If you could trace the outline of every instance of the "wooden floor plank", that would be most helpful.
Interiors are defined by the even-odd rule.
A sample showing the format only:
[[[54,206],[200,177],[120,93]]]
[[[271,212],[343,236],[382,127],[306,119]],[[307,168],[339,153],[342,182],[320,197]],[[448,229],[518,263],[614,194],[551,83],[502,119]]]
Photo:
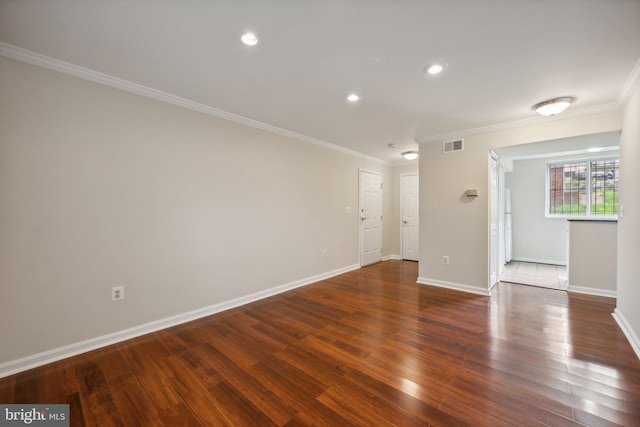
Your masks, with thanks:
[[[211,316],[0,379],[0,403],[69,403],[72,426],[303,426],[396,425],[455,426],[640,426],[640,362],[612,317],[616,300],[501,282],[488,297],[417,284],[417,263],[391,260],[359,269]]]

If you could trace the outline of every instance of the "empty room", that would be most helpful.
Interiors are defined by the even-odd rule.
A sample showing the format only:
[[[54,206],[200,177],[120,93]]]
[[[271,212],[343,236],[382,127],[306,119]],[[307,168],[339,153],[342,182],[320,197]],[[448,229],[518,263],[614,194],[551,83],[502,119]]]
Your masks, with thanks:
[[[464,426],[640,426],[640,144],[640,0],[486,1],[458,0],[212,0],[0,0],[0,425],[115,426],[346,426],[351,425]]]

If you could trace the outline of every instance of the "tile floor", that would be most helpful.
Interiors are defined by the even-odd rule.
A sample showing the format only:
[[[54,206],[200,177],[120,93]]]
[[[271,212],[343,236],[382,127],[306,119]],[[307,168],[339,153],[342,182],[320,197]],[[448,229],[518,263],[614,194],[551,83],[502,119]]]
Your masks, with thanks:
[[[531,285],[555,289],[566,290],[567,286],[567,266],[532,263],[528,262],[512,261],[506,264],[504,273],[501,277],[501,281],[515,283]]]

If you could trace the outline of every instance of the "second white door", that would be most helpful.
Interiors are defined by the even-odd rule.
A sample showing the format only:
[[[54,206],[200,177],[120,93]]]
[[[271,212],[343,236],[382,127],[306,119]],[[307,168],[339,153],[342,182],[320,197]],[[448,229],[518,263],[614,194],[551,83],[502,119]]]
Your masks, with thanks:
[[[419,176],[415,174],[401,176],[401,206],[402,228],[402,258],[406,260],[418,261],[419,235]]]

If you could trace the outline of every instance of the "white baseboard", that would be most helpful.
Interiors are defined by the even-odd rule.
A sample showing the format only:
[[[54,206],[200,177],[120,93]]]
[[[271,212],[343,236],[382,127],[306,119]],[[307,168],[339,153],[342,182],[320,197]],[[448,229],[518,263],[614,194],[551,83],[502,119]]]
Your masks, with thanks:
[[[590,295],[599,296],[611,298],[617,298],[617,293],[616,291],[594,288],[588,287],[584,287],[568,284],[566,290],[569,292],[585,294]]]
[[[486,296],[490,296],[491,294],[490,290],[467,285],[448,282],[433,279],[418,277],[417,282],[419,284],[435,286],[454,290]]]
[[[382,261],[393,260],[402,260],[402,257],[399,255],[387,255],[382,257]]]
[[[534,258],[518,257],[514,257],[513,256],[512,261],[522,262],[526,262],[542,264],[556,265],[567,266],[567,261],[554,260],[538,259]]]
[[[640,359],[640,340],[631,327],[621,312],[616,308],[612,314],[613,317],[623,332],[625,336],[629,342],[637,357]]]
[[[130,339],[195,320],[233,308],[237,307],[269,297],[287,291],[361,268],[358,264],[354,264],[315,276],[292,282],[263,291],[199,309],[151,322],[109,334],[75,343],[11,361],[0,364],[0,378],[8,376],[50,363],[74,356]]]

